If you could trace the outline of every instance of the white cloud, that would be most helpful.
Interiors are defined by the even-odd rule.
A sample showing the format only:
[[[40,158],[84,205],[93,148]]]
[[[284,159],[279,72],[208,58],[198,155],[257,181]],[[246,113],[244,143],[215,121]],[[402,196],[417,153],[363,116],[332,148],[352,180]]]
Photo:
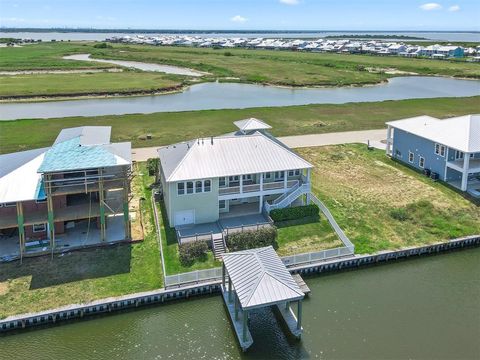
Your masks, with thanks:
[[[448,9],[448,11],[453,12],[459,11],[460,10],[460,6],[458,5],[452,5],[454,6],[450,6]]]
[[[247,21],[248,19],[240,15],[235,15],[237,16],[232,17],[230,20],[237,23],[243,23]]]
[[[11,17],[8,18],[1,18],[0,21],[1,22],[20,23],[23,23],[27,21],[23,18]]]
[[[300,1],[298,0],[279,0],[280,2],[280,3],[288,5],[296,5],[300,3]]]
[[[422,5],[419,7],[423,10],[428,11],[434,10],[438,10],[442,9],[442,6],[440,4],[436,3],[426,3]]]

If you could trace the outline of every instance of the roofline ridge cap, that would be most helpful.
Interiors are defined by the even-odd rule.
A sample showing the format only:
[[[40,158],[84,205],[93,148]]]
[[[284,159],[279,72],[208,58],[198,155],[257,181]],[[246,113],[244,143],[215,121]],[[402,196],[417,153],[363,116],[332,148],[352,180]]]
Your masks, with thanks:
[[[296,153],[288,146],[287,145],[283,146],[279,144],[264,134],[258,131],[254,134],[257,134],[258,132],[258,136],[261,136],[269,141],[279,148],[284,150],[288,152],[296,157],[301,160],[305,162],[311,166],[313,168],[314,166],[309,162]],[[281,140],[276,139],[279,141]]]
[[[196,141],[200,139],[199,137],[197,140],[196,138],[192,145],[188,147],[187,152],[182,159],[177,165],[174,170],[170,173],[170,175],[166,181],[171,181],[170,179],[173,177],[178,170],[178,169],[185,161],[187,157],[191,154],[191,150],[192,150],[194,146],[196,146],[198,142]]]

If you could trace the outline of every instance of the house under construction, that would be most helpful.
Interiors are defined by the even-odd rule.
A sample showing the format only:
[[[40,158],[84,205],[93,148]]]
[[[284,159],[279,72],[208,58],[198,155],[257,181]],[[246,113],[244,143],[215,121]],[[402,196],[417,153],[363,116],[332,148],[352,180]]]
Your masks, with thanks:
[[[0,259],[7,260],[18,258],[35,253],[47,253],[130,239],[129,205],[128,201],[131,170],[131,146],[130,142],[110,143],[111,127],[97,126],[87,126],[66,129],[62,130],[51,147],[2,155],[0,155]]]

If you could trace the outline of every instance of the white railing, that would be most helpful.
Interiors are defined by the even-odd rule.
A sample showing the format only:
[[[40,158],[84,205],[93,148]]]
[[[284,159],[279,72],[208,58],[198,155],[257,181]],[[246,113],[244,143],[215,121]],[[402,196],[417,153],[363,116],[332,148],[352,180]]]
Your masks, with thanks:
[[[281,181],[267,183],[263,183],[263,188],[259,183],[251,184],[244,184],[241,189],[240,186],[227,187],[223,187],[219,188],[219,195],[227,195],[245,193],[263,191],[281,189],[283,189],[285,185],[283,180]],[[288,180],[287,183],[287,188],[289,189],[298,185],[300,180]]]
[[[288,196],[289,196],[290,193],[296,190],[300,186],[300,182],[297,182],[290,190],[289,192],[286,192],[279,197],[275,199],[272,203],[272,205],[278,204],[280,202]]]
[[[287,266],[298,265],[302,264],[309,263],[326,260],[343,256],[353,255],[355,250],[351,247],[339,247],[337,248],[329,249],[317,252],[313,252],[293,255],[287,256],[281,258],[283,262]]]
[[[293,191],[289,192],[287,196],[280,201],[276,203],[270,204],[266,207],[268,211],[270,211],[276,209],[283,208],[290,204],[296,199],[300,196],[309,192],[310,192],[310,184],[306,183],[308,184],[303,184],[297,188]]]
[[[165,276],[165,287],[188,284],[189,283],[196,283],[206,281],[213,281],[221,279],[222,275],[222,268],[212,268],[210,269],[200,270],[172,275]]]

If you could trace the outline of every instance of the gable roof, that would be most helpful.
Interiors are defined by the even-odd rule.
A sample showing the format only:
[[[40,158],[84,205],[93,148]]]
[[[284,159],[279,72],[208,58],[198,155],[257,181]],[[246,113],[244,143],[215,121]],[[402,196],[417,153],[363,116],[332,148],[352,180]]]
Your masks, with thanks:
[[[476,114],[450,118],[442,120],[428,116],[420,116],[386,123],[394,128],[399,129],[424,138],[447,146],[454,149],[467,153],[471,153],[480,152],[480,114]]]
[[[224,254],[223,259],[224,264],[231,279],[241,305],[243,309],[249,309],[257,307],[270,305],[281,302],[303,299],[304,294],[287,269],[271,245],[268,247],[260,248]]]
[[[235,121],[234,124],[235,125],[242,131],[249,131],[260,130],[271,129],[271,126],[260,120],[255,118],[249,118],[243,120]]]
[[[309,168],[314,166],[286,147],[279,144],[260,132],[246,136],[225,136],[200,139],[187,143],[173,145],[158,149],[163,172],[167,182],[180,181],[228,176]]]

